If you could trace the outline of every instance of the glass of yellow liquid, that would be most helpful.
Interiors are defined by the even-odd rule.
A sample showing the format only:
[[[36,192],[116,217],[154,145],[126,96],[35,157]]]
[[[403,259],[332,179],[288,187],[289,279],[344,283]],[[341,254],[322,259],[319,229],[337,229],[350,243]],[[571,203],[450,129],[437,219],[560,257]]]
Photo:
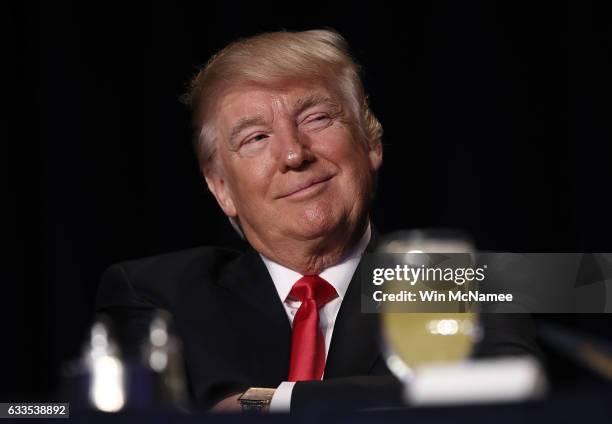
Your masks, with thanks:
[[[481,336],[481,330],[478,323],[478,314],[460,304],[456,303],[450,307],[446,304],[444,311],[436,312],[432,307],[424,308],[427,312],[383,312],[381,319],[383,338],[383,350],[389,368],[399,379],[407,383],[414,378],[421,366],[427,364],[457,362],[468,357],[475,343]],[[452,253],[473,254],[475,250],[473,243],[463,232],[447,230],[419,230],[392,234],[383,244],[379,252],[409,254],[418,253],[435,254]]]

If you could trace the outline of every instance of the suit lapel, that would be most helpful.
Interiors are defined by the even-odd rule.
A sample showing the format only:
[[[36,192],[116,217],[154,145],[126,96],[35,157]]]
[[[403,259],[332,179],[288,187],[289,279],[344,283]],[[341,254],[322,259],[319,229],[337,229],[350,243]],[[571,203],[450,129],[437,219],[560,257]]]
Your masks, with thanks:
[[[381,352],[379,340],[379,314],[367,314],[361,312],[361,263],[357,268],[352,278],[336,319],[325,369],[325,378],[345,377],[359,375],[368,375]],[[376,232],[372,230],[372,236],[365,253],[374,252],[378,238]]]
[[[259,384],[277,384],[281,381],[286,380],[289,364],[291,340],[291,326],[272,280],[265,266],[258,253],[253,249],[249,247],[243,255],[230,264],[224,271],[217,284],[230,291],[237,302],[229,306],[235,308],[241,316],[239,324],[245,339],[249,341],[245,348],[253,359],[253,370],[261,377]]]
[[[265,266],[258,253],[253,249],[249,247],[243,255],[229,265],[219,280],[218,284],[232,291],[243,303],[247,304],[256,309],[268,320],[278,326],[285,327],[290,331],[290,325],[285,312],[282,302],[281,302],[273,282]]]

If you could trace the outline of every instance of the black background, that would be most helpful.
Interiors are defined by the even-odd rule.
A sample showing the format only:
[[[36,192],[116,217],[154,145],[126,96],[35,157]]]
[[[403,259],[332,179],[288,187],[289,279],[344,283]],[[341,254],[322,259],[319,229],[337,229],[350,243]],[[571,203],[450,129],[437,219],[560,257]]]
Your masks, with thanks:
[[[0,5],[0,35],[2,39],[2,125],[0,129],[3,191],[2,226],[3,256],[0,307],[0,398],[31,401],[54,393],[61,362],[78,354],[89,323],[99,276],[105,267],[117,261],[204,244],[239,245],[238,239],[202,183],[191,147],[188,113],[177,100],[192,74],[210,55],[234,39],[269,30],[333,27],[346,37],[362,67],[372,106],[384,126],[384,161],[373,219],[380,232],[419,227],[457,227],[472,233],[480,248],[519,251],[612,251],[610,184],[612,73],[611,58],[612,36],[611,15],[603,2],[408,2],[400,7],[377,1],[311,2],[208,2],[129,5],[101,2],[26,4],[17,1]]]

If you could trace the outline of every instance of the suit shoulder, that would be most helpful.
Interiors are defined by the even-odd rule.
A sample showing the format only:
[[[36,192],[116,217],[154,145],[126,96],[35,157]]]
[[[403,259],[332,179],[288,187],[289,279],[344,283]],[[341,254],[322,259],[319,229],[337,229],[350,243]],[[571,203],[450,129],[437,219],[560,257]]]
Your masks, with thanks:
[[[212,246],[202,246],[193,248],[136,259],[124,261],[117,264],[125,269],[126,273],[131,276],[143,273],[155,273],[169,271],[176,273],[191,266],[196,265],[202,269],[207,269],[214,273],[215,269],[221,269],[230,262],[240,256],[243,252],[237,250]]]
[[[243,254],[238,250],[209,246],[194,248],[147,257],[118,263],[108,268],[103,275],[98,293],[98,306],[103,298],[117,298],[120,293],[128,293],[131,299],[137,298],[141,302],[161,307],[168,307],[180,292],[186,283],[196,282],[200,285],[216,281],[227,266]]]

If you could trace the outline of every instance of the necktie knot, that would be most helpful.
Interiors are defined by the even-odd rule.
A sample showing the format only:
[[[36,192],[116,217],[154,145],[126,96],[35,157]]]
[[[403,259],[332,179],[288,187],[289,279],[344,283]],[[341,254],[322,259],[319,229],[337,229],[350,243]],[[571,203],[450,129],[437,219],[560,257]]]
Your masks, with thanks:
[[[324,279],[317,275],[306,275],[301,278],[295,283],[288,295],[302,302],[309,300],[313,300],[317,303],[317,308],[320,308],[338,296],[334,287]]]

